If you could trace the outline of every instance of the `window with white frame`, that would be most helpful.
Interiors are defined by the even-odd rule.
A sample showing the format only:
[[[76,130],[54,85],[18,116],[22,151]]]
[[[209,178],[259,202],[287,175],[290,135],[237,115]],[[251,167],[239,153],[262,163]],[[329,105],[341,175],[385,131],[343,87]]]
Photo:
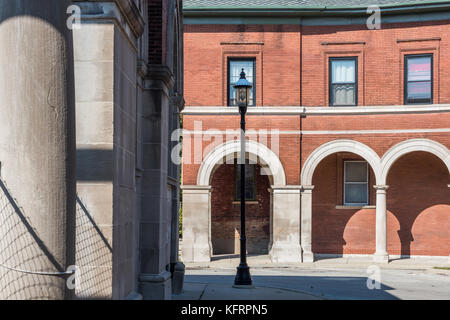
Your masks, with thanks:
[[[336,57],[334,58],[330,58],[330,73],[329,77],[330,85],[329,91],[330,91],[329,97],[331,106],[357,106],[357,57]]]
[[[228,106],[237,106],[236,93],[234,85],[239,79],[243,68],[246,75],[246,79],[253,85],[250,91],[249,105],[254,106],[255,104],[255,95],[256,91],[255,84],[255,58],[245,58],[239,59],[233,58],[228,60]]]
[[[365,161],[344,161],[344,205],[351,206],[357,206],[368,205],[369,201],[368,176],[368,163]]]

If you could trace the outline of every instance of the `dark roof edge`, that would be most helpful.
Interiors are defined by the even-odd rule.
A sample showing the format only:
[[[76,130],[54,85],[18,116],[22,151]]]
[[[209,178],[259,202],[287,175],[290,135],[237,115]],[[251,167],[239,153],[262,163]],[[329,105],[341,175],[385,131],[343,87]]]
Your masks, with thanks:
[[[204,7],[192,8],[183,8],[183,15],[187,17],[194,17],[231,16],[262,16],[283,16],[287,17],[314,16],[348,16],[367,15],[367,7],[323,7],[312,7],[282,8],[276,7],[270,8],[266,7],[242,8],[208,8]],[[441,11],[446,10],[450,10],[450,1],[442,2],[428,1],[430,2],[409,3],[394,5],[379,5],[382,14],[397,14],[406,13],[429,12]]]

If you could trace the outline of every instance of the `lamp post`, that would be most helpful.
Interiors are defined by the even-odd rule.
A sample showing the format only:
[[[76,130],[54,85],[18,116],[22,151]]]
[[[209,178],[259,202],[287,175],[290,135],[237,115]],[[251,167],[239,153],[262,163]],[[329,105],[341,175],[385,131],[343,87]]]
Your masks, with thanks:
[[[245,152],[245,117],[250,95],[250,89],[252,86],[248,80],[246,79],[244,70],[243,68],[239,79],[234,86],[236,93],[237,101],[241,118],[241,136],[240,171],[240,175],[241,183],[240,187],[241,221],[240,250],[240,263],[237,268],[237,272],[234,283],[234,287],[252,287],[252,281],[249,268],[246,260],[246,243],[245,220]]]

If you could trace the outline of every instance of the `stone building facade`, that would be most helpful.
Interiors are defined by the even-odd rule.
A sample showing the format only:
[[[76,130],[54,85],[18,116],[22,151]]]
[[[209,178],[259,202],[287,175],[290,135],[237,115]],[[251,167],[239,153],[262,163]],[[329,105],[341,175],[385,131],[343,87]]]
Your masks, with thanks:
[[[181,0],[44,1],[21,0],[0,2],[0,40],[2,52],[0,78],[2,94],[0,146],[1,178],[1,236],[0,297],[12,299],[72,298],[87,299],[171,299],[172,292],[179,293],[183,285],[184,265],[178,261],[179,166],[170,160],[172,132],[179,127],[179,113],[183,106],[183,26]],[[75,275],[75,289],[68,288],[65,282]]]
[[[185,92],[186,106],[183,112],[183,262],[208,262],[213,254],[236,254],[239,249],[239,204],[235,163],[239,150],[239,113],[233,102],[233,82],[243,67],[253,86],[252,99],[256,102],[248,108],[246,151],[249,164],[247,210],[248,254],[269,254],[273,262],[309,262],[324,256],[373,255],[375,261],[387,262],[389,258],[417,256],[441,256],[447,259],[450,254],[450,126],[450,37],[450,8],[445,1],[419,4],[408,1],[375,1],[379,7],[368,10],[373,1],[361,1],[351,7],[344,1],[252,1],[252,5],[231,0],[186,0],[184,4]]]

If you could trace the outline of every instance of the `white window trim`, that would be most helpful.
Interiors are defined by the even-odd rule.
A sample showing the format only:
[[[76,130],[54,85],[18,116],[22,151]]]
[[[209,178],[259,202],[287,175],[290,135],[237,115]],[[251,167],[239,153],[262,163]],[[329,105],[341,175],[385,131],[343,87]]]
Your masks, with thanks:
[[[345,160],[344,162],[344,166],[343,195],[343,202],[344,206],[368,206],[369,204],[369,170],[367,161],[355,160]],[[367,186],[366,193],[367,191],[367,202],[355,203],[352,202],[350,203],[345,202],[346,198],[345,192],[346,188],[345,189],[346,184],[366,184]],[[346,182],[346,163],[350,163],[348,162],[361,162],[366,164],[366,182]]]

